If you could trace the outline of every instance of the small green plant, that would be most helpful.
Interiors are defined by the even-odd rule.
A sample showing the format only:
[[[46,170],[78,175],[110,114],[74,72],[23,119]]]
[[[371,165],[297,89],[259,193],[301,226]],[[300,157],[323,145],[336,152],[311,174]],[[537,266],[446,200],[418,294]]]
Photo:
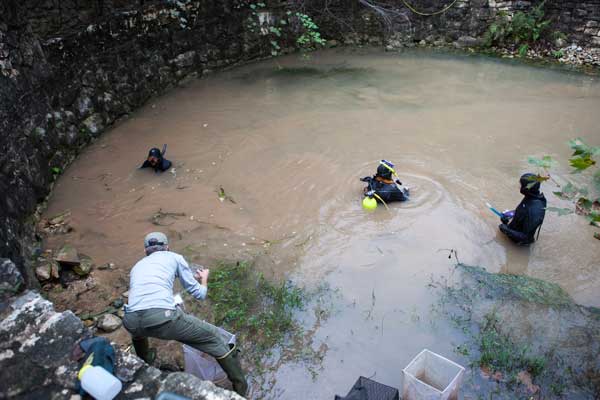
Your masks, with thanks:
[[[305,56],[306,56],[308,52],[315,50],[319,47],[325,45],[325,40],[321,37],[318,26],[314,22],[308,15],[297,12],[294,15],[297,17],[303,29],[303,33],[296,39],[296,43]]]
[[[216,325],[236,333],[247,346],[252,345],[251,352],[253,357],[261,357],[264,352],[281,343],[285,336],[300,331],[293,317],[295,311],[303,309],[305,302],[305,292],[287,281],[280,283],[273,283],[255,270],[252,264],[245,262],[236,263],[219,263],[216,268],[211,269],[208,296],[209,306],[201,306],[197,303],[192,303],[196,307],[201,307],[201,310],[191,310],[209,318]]]
[[[518,372],[524,370],[528,372],[534,377],[541,375],[545,368],[546,362],[545,358],[541,357],[533,357],[529,356],[529,348],[515,345],[507,336],[501,333],[499,329],[500,321],[495,313],[492,312],[484,316],[484,322],[480,331],[479,343],[480,351],[479,365],[493,372],[497,371],[509,374],[513,376]]]
[[[525,56],[531,45],[539,41],[548,29],[551,21],[544,19],[545,14],[544,10],[545,0],[528,12],[517,11],[512,17],[505,12],[498,13],[496,20],[490,25],[484,37],[484,44],[486,47],[512,45],[517,46],[519,56]]]
[[[58,167],[52,167],[50,170],[53,176],[57,176],[61,174],[62,173],[62,169]]]
[[[552,52],[552,56],[557,59],[563,58],[565,54],[563,50],[561,49],[557,50],[553,50]]]
[[[276,56],[281,54],[282,49],[280,41],[283,37],[283,29],[288,28],[287,30],[295,36],[295,44],[305,58],[309,52],[325,45],[325,41],[321,36],[319,28],[309,15],[302,13],[288,10],[283,17],[280,17],[277,21],[261,18],[260,11],[266,8],[266,4],[262,2],[258,2],[248,4],[252,14],[246,21],[246,26],[249,31],[253,33],[259,32],[268,37],[271,49],[271,55]]]
[[[457,346],[455,350],[456,353],[465,356],[469,356],[470,353],[468,347],[464,344]]]
[[[555,41],[561,39],[561,40],[565,40],[567,39],[567,35],[564,32],[560,31],[556,30],[558,31],[553,31],[550,35],[550,39]]]
[[[553,394],[554,394],[557,396],[562,396],[566,388],[566,386],[563,382],[559,382],[559,383],[554,382],[550,384],[550,388]]]
[[[578,186],[569,181],[565,184],[561,185],[552,178],[550,172],[551,168],[558,163],[550,156],[545,156],[541,158],[529,157],[528,160],[529,164],[536,166],[539,170],[535,180],[540,182],[552,180],[560,190],[552,192],[554,195],[565,200],[569,200],[573,202],[573,207],[567,208],[548,207],[547,210],[553,212],[557,212],[559,216],[574,213],[586,216],[590,223],[597,226],[600,224],[600,169],[597,168],[597,158],[600,157],[600,146],[591,146],[587,144],[580,137],[567,142],[573,151],[572,155],[569,161],[573,174],[581,174],[595,167],[596,171],[590,176],[593,190],[583,186]],[[593,191],[596,195],[591,195]]]

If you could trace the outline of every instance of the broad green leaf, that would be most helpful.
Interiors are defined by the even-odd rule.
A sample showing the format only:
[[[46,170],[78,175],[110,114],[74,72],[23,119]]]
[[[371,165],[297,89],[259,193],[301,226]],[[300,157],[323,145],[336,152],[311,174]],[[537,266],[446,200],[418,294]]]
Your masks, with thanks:
[[[547,207],[546,210],[550,212],[557,212],[559,216],[569,215],[570,214],[574,213],[574,211],[568,208],[567,208]]]
[[[591,212],[587,217],[590,222],[590,224],[594,222],[600,222],[600,213],[596,212]]]
[[[581,197],[577,202],[577,206],[587,211],[591,211],[593,204],[594,203],[590,200],[584,197]]]
[[[562,192],[558,191],[552,192],[554,195],[560,198],[566,198],[566,195]]]
[[[571,158],[569,160],[570,165],[578,171],[582,171],[596,164],[596,161],[592,159],[590,155],[586,153],[587,154],[578,155]]]
[[[552,167],[556,162],[553,160],[551,156],[545,156],[540,159],[529,155],[528,159],[528,163],[539,167],[547,169]]]
[[[583,154],[585,153],[587,149],[587,145],[583,142],[581,138],[575,138],[577,139],[570,140],[568,143],[571,148],[574,152],[573,155],[578,155]]]
[[[527,55],[527,50],[528,52],[529,46],[526,44],[524,44],[519,47],[518,52],[521,57],[523,57]]]

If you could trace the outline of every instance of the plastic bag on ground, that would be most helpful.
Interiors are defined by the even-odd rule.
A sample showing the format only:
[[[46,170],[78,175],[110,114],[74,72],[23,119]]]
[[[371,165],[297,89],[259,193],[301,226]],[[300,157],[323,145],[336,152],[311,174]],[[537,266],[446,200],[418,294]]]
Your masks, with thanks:
[[[216,384],[222,384],[227,381],[227,376],[215,358],[190,346],[184,344],[183,347],[185,371],[203,380],[211,381]],[[236,344],[236,336],[228,332],[221,328],[218,328],[219,332],[228,344],[230,348],[234,348]]]

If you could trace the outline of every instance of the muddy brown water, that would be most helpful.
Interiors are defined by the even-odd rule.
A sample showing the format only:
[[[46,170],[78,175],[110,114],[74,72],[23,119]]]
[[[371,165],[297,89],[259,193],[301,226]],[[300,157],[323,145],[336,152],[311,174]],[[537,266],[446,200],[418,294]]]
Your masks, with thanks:
[[[538,242],[530,248],[517,248],[497,232],[498,220],[483,205],[488,200],[501,209],[513,208],[519,203],[518,176],[532,168],[526,164],[527,155],[551,155],[564,162],[553,175],[559,181],[572,177],[565,165],[570,152],[565,141],[576,136],[600,145],[600,86],[594,77],[488,59],[421,52],[388,54],[372,51],[351,52],[327,51],[305,61],[294,56],[281,59],[280,64],[295,70],[279,70],[271,60],[213,75],[154,100],[88,147],[60,178],[48,203],[47,216],[70,210],[74,233],[48,238],[49,248],[68,240],[98,264],[115,262],[116,270],[94,271],[94,277],[112,296],[126,289],[127,271],[141,255],[143,234],[160,228],[171,236],[173,248],[207,265],[218,259],[260,258],[259,266],[277,277],[290,277],[300,284],[313,286],[325,283],[336,290],[329,318],[317,323],[310,310],[298,315],[314,332],[313,346],[322,350],[320,363],[265,361],[276,369],[262,386],[255,384],[254,395],[272,398],[326,398],[345,393],[360,374],[399,388],[402,368],[424,347],[464,364],[466,359],[452,351],[463,336],[434,312],[436,295],[429,283],[452,272],[448,249],[456,249],[461,262],[485,266],[490,271],[524,274],[557,283],[579,303],[600,307],[600,250],[584,218],[548,213]],[[411,201],[367,213],[360,208],[362,183],[357,179],[373,173],[380,158],[392,159],[402,180],[413,192]],[[167,158],[174,162],[174,171],[159,174],[137,169],[151,146],[159,147],[168,142]],[[543,186],[550,206],[564,207],[568,204],[552,195],[553,185]],[[161,228],[149,221],[158,210],[186,215],[160,219]],[[94,307],[97,296],[72,305],[64,298],[64,307]],[[232,200],[219,201],[217,193],[221,186]]]

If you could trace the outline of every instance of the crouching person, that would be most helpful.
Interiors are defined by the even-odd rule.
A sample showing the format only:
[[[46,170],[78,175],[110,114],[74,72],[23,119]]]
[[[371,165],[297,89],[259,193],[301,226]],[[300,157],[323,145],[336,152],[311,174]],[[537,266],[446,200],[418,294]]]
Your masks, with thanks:
[[[137,354],[148,363],[153,363],[156,351],[149,349],[148,337],[166,340],[175,340],[195,348],[214,357],[224,370],[237,393],[244,396],[247,390],[247,383],[239,361],[237,349],[232,350],[220,335],[216,327],[184,312],[176,306],[173,296],[173,287],[176,276],[184,287],[195,299],[202,300],[206,297],[209,269],[192,271],[182,256],[169,250],[167,237],[163,233],[155,232],[147,235],[144,241],[146,257],[137,262],[131,271],[128,302],[122,324],[132,336],[133,345]]]

